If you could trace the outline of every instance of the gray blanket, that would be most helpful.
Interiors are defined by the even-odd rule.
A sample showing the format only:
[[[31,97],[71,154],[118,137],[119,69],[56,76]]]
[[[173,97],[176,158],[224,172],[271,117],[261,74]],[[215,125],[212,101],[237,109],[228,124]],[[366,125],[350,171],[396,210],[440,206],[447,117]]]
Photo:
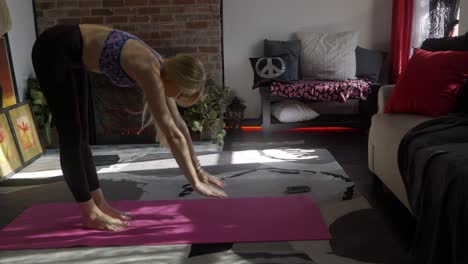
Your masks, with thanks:
[[[412,250],[413,259],[412,263],[431,264],[455,264],[468,263],[468,195],[468,118],[464,116],[449,116],[425,122],[409,131],[401,142],[398,155],[400,170],[406,189],[411,207],[416,217],[417,222]]]

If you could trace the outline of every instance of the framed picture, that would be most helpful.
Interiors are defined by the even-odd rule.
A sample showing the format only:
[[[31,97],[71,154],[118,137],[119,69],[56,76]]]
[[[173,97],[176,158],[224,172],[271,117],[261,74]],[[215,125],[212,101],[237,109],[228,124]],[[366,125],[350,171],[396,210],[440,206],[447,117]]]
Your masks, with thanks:
[[[28,103],[20,103],[7,109],[7,115],[14,134],[14,135],[24,166],[30,163],[34,160],[41,156],[44,152],[44,148],[40,139],[38,135],[38,132],[35,120],[32,114],[31,108]]]
[[[5,108],[9,106],[15,105],[17,102],[17,96],[16,85],[11,57],[11,53],[9,48],[8,35],[3,36],[5,37],[0,37],[0,100],[0,108]]]
[[[6,112],[3,111],[0,115],[0,182],[5,180],[16,172],[22,168],[22,161],[18,150],[17,145],[14,139],[13,131],[7,118]]]

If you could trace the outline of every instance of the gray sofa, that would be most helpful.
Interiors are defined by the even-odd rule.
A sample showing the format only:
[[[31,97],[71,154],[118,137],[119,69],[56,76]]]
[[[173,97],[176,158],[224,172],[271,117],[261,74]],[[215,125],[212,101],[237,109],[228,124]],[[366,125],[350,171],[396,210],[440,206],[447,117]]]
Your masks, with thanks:
[[[384,109],[395,85],[389,85],[380,87],[378,95],[378,112],[372,118],[369,132],[368,153],[368,166],[370,171],[376,175],[395,195],[411,212],[407,196],[403,181],[399,171],[397,155],[400,142],[407,132],[412,128],[423,122],[431,119],[431,117],[409,114],[385,114]]]

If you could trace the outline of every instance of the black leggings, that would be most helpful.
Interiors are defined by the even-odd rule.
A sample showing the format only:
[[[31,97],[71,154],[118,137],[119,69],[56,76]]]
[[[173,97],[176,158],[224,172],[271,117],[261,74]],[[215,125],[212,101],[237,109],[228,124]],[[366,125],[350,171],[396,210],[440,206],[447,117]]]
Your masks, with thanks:
[[[60,158],[62,171],[67,184],[77,202],[84,202],[91,199],[91,192],[99,188],[99,182],[92,154],[89,145],[88,118],[88,89],[86,81],[86,71],[82,61],[82,39],[80,30],[78,25],[61,25],[50,28],[40,35],[33,46],[32,59],[35,72],[40,85],[43,90],[53,116],[59,136]]]

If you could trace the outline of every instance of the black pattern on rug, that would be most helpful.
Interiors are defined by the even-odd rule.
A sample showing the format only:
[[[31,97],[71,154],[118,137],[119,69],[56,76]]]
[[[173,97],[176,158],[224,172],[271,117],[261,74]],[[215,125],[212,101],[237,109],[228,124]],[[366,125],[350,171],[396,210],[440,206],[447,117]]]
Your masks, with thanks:
[[[282,174],[286,175],[291,174],[298,175],[304,173],[310,173],[314,174],[321,173],[325,175],[329,175],[348,183],[352,182],[352,180],[345,176],[334,173],[322,172],[313,171],[309,170],[293,170],[289,169],[269,168],[263,168],[259,169],[254,169],[234,174],[234,175],[222,178],[223,180],[241,177],[246,175],[250,173],[254,173],[261,170],[269,171],[269,172]],[[349,200],[353,198],[354,194],[355,184],[346,188],[343,192],[343,200]],[[181,188],[181,190],[178,196],[183,197],[187,196],[193,193],[194,191],[190,184],[184,184]]]

